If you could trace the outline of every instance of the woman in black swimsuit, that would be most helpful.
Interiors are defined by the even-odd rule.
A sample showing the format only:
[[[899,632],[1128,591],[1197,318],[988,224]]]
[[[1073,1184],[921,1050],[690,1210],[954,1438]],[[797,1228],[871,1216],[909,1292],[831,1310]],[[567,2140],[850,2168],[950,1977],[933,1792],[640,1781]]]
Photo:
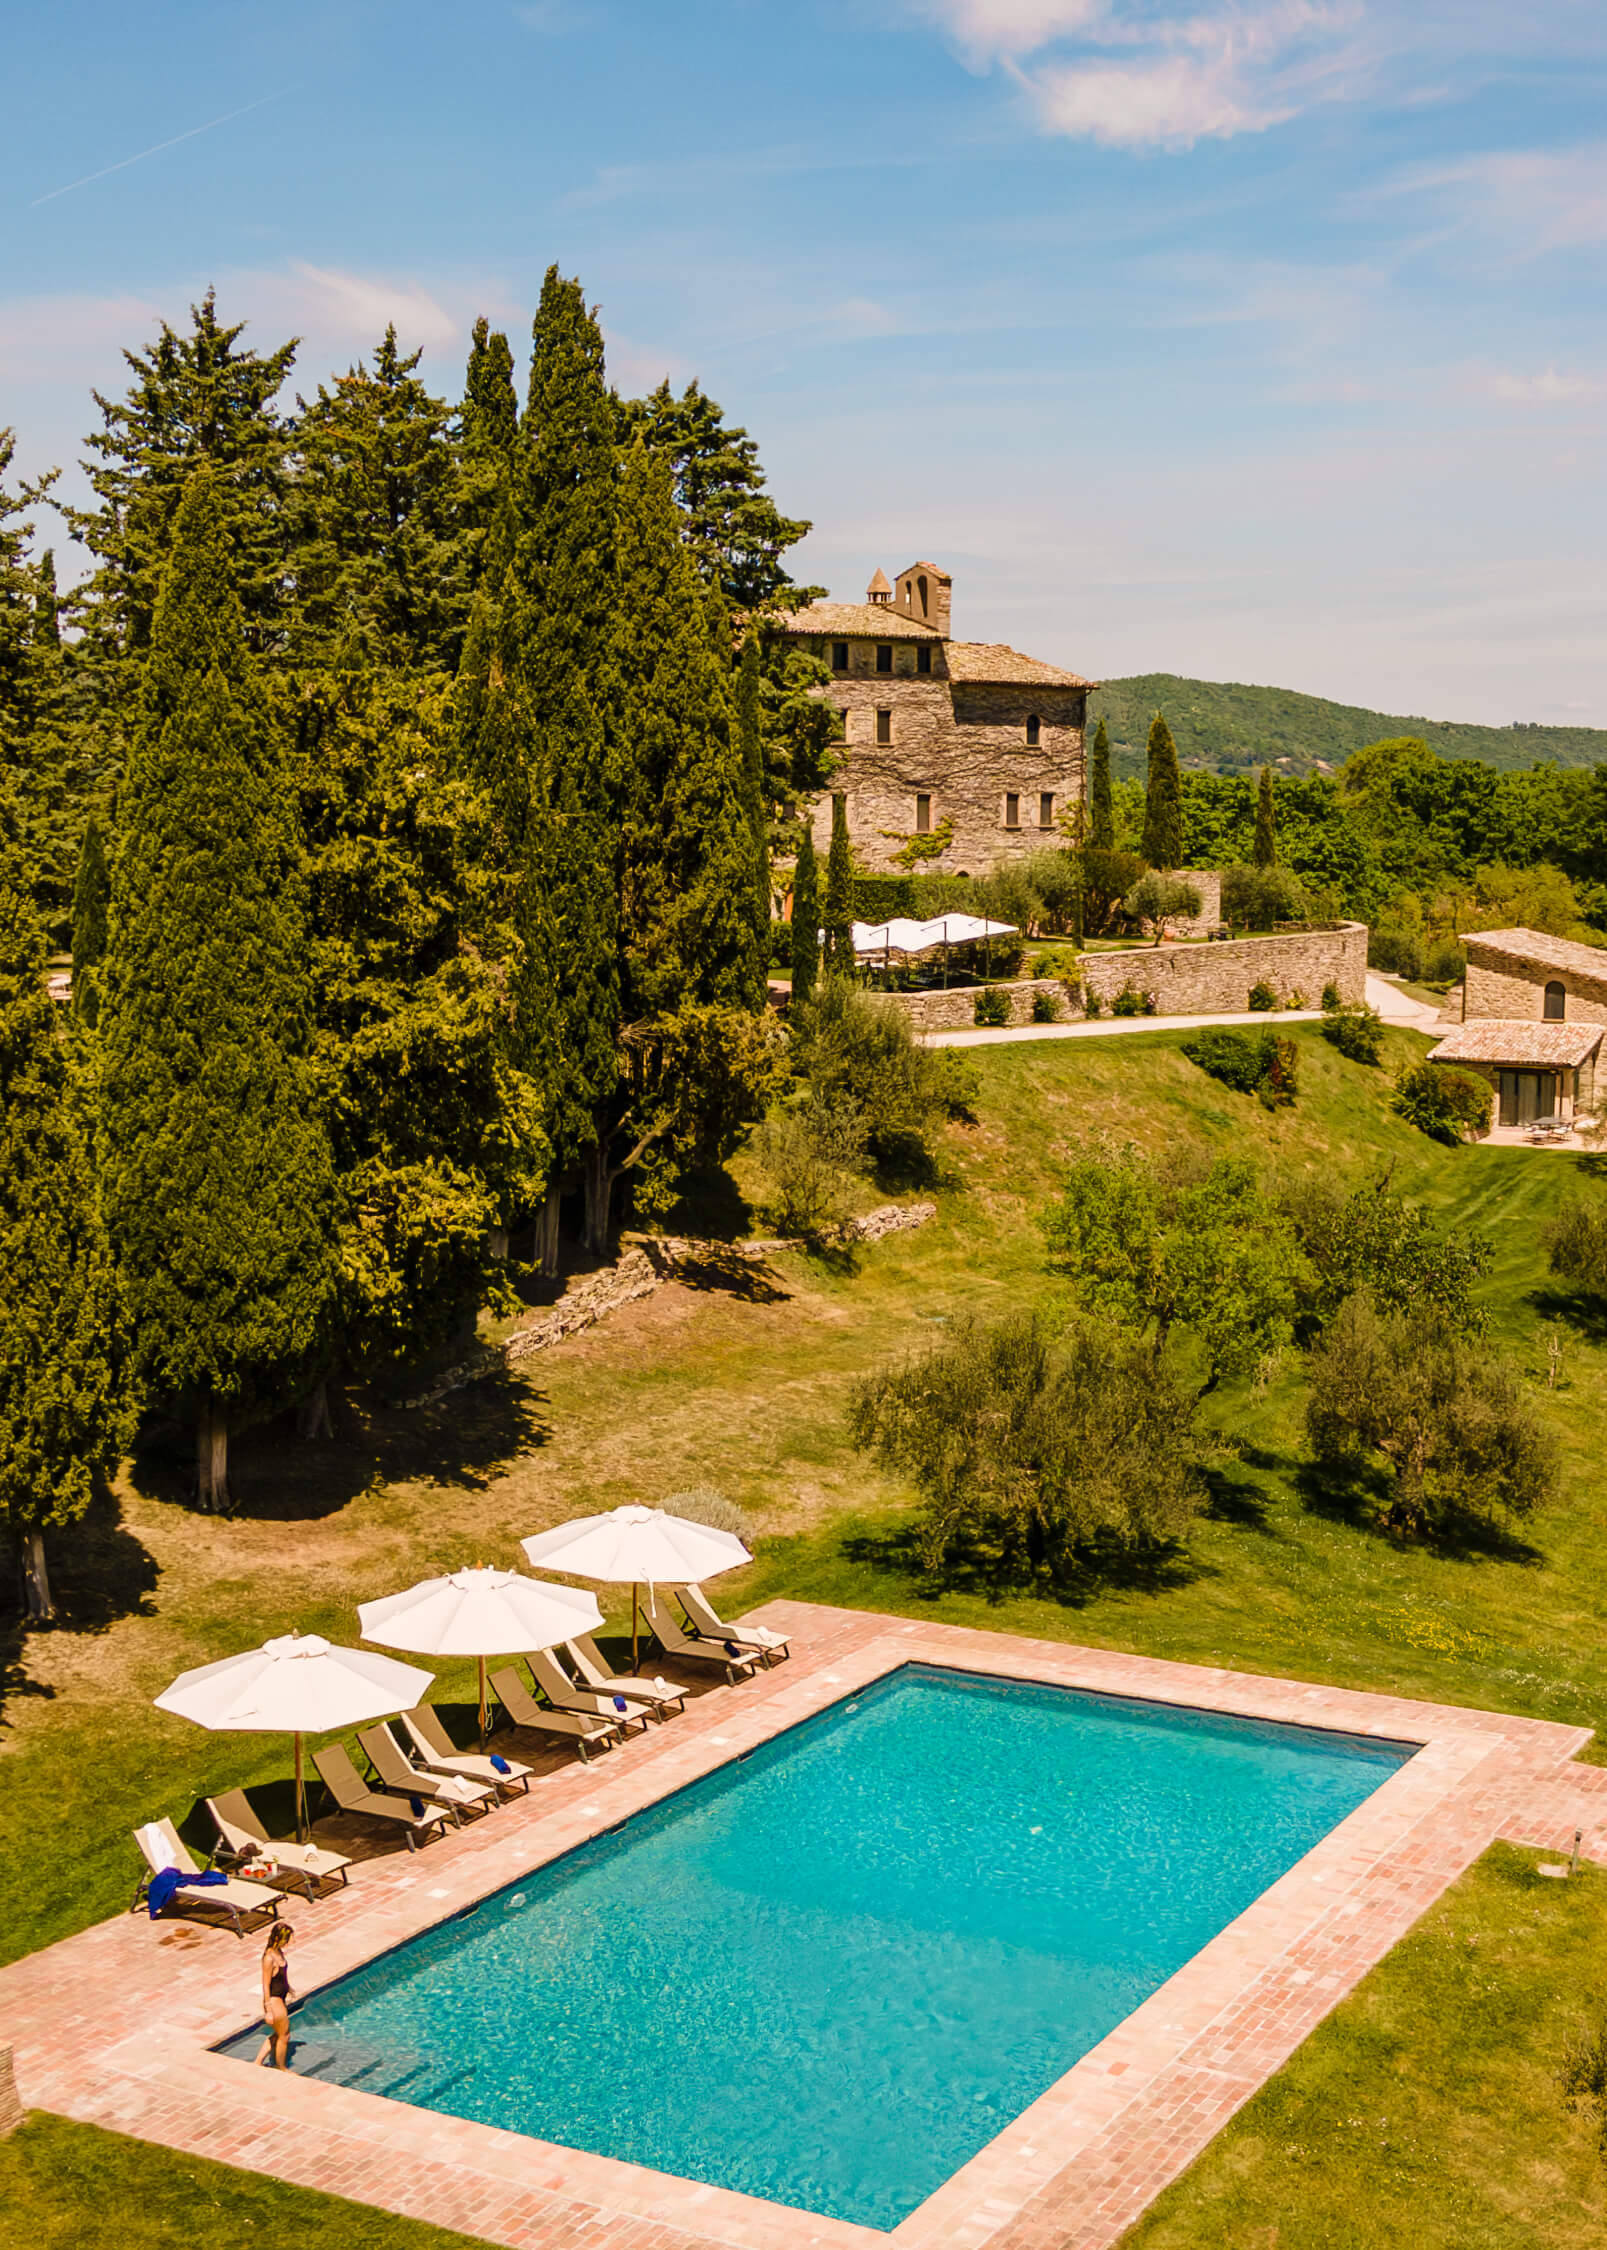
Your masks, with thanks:
[[[260,2065],[265,2063],[272,2051],[276,2067],[287,2070],[290,2027],[288,2004],[290,1993],[287,1958],[287,1949],[295,1934],[290,1924],[280,1921],[274,1923],[268,1935],[261,1962],[263,2017],[267,2035],[255,2060]]]

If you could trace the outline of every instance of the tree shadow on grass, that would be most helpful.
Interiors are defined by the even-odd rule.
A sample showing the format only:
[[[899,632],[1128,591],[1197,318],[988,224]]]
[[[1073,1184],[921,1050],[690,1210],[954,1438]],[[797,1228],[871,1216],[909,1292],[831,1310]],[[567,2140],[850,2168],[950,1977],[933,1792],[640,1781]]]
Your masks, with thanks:
[[[1394,1495],[1393,1480],[1381,1466],[1369,1461],[1341,1464],[1306,1461],[1295,1467],[1292,1480],[1303,1505],[1312,1513],[1347,1526],[1390,1546],[1416,1550],[1446,1560],[1502,1562],[1531,1568],[1544,1562],[1545,1556],[1508,1524],[1470,1511],[1450,1510],[1411,1539],[1392,1529],[1385,1519]]]
[[[260,1423],[231,1438],[229,1475],[234,1515],[258,1521],[305,1522],[331,1517],[375,1484],[418,1480],[483,1491],[521,1456],[542,1447],[552,1436],[546,1397],[511,1367],[492,1365],[484,1375],[428,1405],[408,1407],[386,1403],[369,1392],[355,1392],[332,1403],[335,1436],[311,1441],[298,1438],[291,1410]],[[130,1471],[140,1493],[174,1504],[195,1507],[194,1459],[191,1435],[171,1420],[151,1418],[140,1433]]]
[[[672,1277],[688,1288],[705,1293],[725,1295],[744,1303],[770,1304],[787,1301],[791,1293],[779,1283],[770,1267],[761,1260],[743,1257],[736,1249],[715,1245],[703,1254],[676,1262]]]
[[[55,1617],[47,1624],[28,1624],[17,1577],[9,1572],[0,1587],[0,1728],[9,1702],[27,1696],[51,1700],[57,1691],[27,1675],[26,1644],[33,1633],[98,1634],[127,1616],[151,1616],[160,1567],[142,1541],[126,1527],[116,1495],[101,1488],[85,1515],[71,1526],[45,1531]]]
[[[1527,1293],[1525,1302],[1542,1319],[1561,1322],[1572,1328],[1581,1339],[1595,1345],[1607,1345],[1607,1300],[1585,1293],[1554,1286],[1542,1286]]]
[[[1207,1494],[1203,1512],[1207,1519],[1251,1530],[1266,1531],[1268,1524],[1268,1500],[1263,1488],[1252,1478],[1241,1473],[1238,1460],[1202,1463],[1200,1473]],[[1273,1456],[1266,1456],[1252,1465],[1263,1466],[1279,1465]],[[1245,1449],[1242,1459],[1250,1460],[1250,1449]]]
[[[1067,1562],[1058,1575],[980,1545],[958,1544],[935,1569],[924,1563],[913,1527],[895,1526],[884,1530],[854,1534],[844,1540],[842,1553],[849,1562],[902,1579],[910,1592],[930,1602],[956,1594],[998,1606],[1027,1596],[1077,1610],[1104,1593],[1119,1591],[1153,1594],[1179,1590],[1210,1572],[1175,1541],[1131,1549],[1113,1541],[1092,1543]]]

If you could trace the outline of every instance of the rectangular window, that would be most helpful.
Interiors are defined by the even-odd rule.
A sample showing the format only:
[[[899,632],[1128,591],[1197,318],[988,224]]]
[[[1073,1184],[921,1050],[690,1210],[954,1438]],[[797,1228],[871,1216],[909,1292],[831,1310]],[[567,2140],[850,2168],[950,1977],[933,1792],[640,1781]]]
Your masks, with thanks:
[[[1004,824],[1007,829],[1017,829],[1020,825],[1020,802],[1019,795],[1015,793],[1007,793],[1005,797],[1005,805]]]
[[[929,794],[916,794],[915,829],[917,834],[929,834],[931,830],[931,798]]]
[[[932,667],[932,650],[930,644],[923,643],[918,645],[916,656],[916,667],[919,674],[930,674]]]
[[[839,730],[839,739],[846,742],[849,736],[849,713],[847,707],[837,707],[836,715],[838,720]]]
[[[879,674],[891,674],[893,667],[893,649],[891,644],[878,644],[876,651],[876,669]]]
[[[1039,824],[1042,829],[1051,829],[1054,824],[1054,795],[1050,792],[1040,793],[1039,812]]]
[[[1038,747],[1041,739],[1041,721],[1039,716],[1035,714],[1029,716],[1026,721],[1025,739],[1027,747]]]
[[[831,664],[834,671],[847,672],[849,664],[849,651],[847,642],[832,642],[831,647]]]
[[[892,709],[878,709],[875,714],[876,722],[876,742],[880,745],[890,745],[892,741]]]

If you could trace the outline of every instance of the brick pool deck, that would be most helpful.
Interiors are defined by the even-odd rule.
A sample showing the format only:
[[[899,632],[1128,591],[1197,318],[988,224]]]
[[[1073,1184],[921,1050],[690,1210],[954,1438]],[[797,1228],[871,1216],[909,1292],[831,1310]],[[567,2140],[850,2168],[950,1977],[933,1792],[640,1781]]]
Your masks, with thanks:
[[[207,2049],[256,2019],[257,1945],[193,1923],[120,1916],[0,1971],[0,2044],[12,2042],[24,2104],[529,2250],[864,2250],[1104,2250],[1494,1838],[1566,1852],[1579,1828],[1589,1857],[1607,1861],[1607,1770],[1569,1764],[1589,1730],[860,1612],[776,1602],[756,1615],[795,1636],[793,1660],[742,1685],[697,1694],[684,1714],[589,1767],[548,1765],[528,1795],[421,1852],[366,1859],[346,1891],[316,1905],[291,1901],[298,1991],[338,1977],[906,1662],[915,1661],[1419,1743],[1418,1754],[889,2235],[319,2081],[244,2067]]]

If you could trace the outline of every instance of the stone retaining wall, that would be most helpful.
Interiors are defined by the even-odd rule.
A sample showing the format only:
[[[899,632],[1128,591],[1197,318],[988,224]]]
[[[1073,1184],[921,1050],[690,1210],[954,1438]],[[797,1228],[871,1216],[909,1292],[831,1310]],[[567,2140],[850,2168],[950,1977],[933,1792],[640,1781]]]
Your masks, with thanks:
[[[1318,1005],[1325,986],[1333,984],[1346,1004],[1360,1004],[1365,998],[1367,931],[1363,924],[1347,923],[1331,929],[1189,945],[1170,944],[1083,955],[1079,967],[1087,990],[1098,996],[1105,1008],[1128,987],[1154,995],[1159,1015],[1229,1014],[1246,1011],[1250,989],[1258,982],[1270,984],[1282,1002],[1298,991],[1312,1008]]]
[[[979,986],[882,995],[905,1013],[917,1037],[933,1031],[975,1027],[975,1001]],[[1010,1006],[1009,1024],[1019,1025],[1031,1022],[1034,997],[1042,992],[1054,996],[1061,1020],[1069,1020],[1083,1013],[1077,987],[1054,978],[997,984],[993,989],[1006,995]]]

